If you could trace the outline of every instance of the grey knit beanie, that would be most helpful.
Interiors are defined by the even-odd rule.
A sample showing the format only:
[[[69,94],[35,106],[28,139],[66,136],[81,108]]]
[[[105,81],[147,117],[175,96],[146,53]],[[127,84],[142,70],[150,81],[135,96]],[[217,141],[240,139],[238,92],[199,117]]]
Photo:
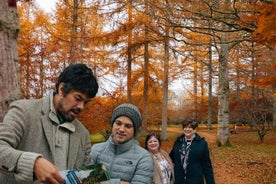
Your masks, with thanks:
[[[138,130],[141,125],[142,121],[141,115],[139,110],[135,105],[131,104],[122,104],[120,105],[114,109],[111,120],[111,126],[113,126],[113,124],[116,118],[118,118],[120,116],[125,116],[131,119],[132,122],[134,127],[134,136],[136,135]]]

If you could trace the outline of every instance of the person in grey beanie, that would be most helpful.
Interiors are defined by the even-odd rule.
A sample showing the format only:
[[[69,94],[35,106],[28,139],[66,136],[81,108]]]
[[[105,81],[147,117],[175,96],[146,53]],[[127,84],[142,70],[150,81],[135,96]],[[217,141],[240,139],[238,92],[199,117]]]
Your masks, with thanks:
[[[110,174],[112,184],[148,184],[152,183],[153,169],[153,162],[150,154],[144,148],[140,146],[138,141],[135,138],[140,127],[142,122],[141,114],[139,110],[135,105],[131,104],[122,104],[115,108],[112,114],[111,120],[112,134],[106,142],[94,144],[91,149],[92,163],[96,164],[103,163]]]

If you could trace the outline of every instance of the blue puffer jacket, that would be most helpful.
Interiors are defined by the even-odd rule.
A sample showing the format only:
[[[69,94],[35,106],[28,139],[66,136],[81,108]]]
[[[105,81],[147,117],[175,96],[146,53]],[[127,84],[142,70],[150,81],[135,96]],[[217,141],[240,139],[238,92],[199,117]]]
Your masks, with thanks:
[[[103,163],[110,174],[112,180],[112,184],[118,184],[122,181],[132,182],[131,184],[152,184],[153,168],[153,163],[152,158],[148,151],[141,147],[137,141],[134,138],[123,144],[115,145],[111,135],[106,142],[95,144],[92,147],[91,154],[92,158],[92,162],[96,164],[99,163]]]

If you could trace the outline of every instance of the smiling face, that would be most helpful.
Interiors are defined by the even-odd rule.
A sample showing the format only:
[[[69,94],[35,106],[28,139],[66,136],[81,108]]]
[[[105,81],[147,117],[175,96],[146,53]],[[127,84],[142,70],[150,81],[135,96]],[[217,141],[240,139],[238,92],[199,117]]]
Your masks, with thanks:
[[[116,118],[113,124],[112,129],[113,139],[115,144],[121,144],[126,142],[130,140],[134,135],[134,127],[132,122],[131,119],[125,116],[120,116]]]
[[[149,140],[147,142],[147,149],[154,154],[159,152],[160,144],[159,140],[154,136],[151,136]]]
[[[63,85],[61,83],[59,93],[54,96],[54,105],[58,114],[66,121],[69,122],[73,121],[84,108],[85,106],[90,100],[86,95],[80,92],[72,90],[72,91],[66,94],[63,94],[62,89]]]
[[[190,124],[188,125],[183,127],[183,133],[185,134],[185,138],[189,140],[192,139],[196,132],[196,128],[193,128]]]

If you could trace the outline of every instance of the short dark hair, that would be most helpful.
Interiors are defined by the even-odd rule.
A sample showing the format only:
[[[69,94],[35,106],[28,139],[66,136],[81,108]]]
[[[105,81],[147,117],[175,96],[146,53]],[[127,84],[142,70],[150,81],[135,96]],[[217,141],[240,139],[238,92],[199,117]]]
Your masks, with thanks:
[[[148,149],[147,143],[151,137],[154,137],[158,140],[159,144],[159,149],[161,146],[161,139],[159,135],[154,132],[151,132],[147,134],[145,141],[145,149],[149,150]]]
[[[85,65],[86,64],[71,64],[67,67],[64,70],[59,76],[56,85],[56,91],[58,94],[58,88],[60,84],[60,83],[64,83],[64,87],[63,92],[65,95],[72,91],[73,90],[78,91],[85,94],[90,98],[91,98],[95,97],[98,91],[98,84],[96,79],[94,75],[93,74],[92,70]]]
[[[197,124],[196,120],[192,119],[186,119],[188,120],[184,120],[182,123],[182,128],[184,128],[190,125],[192,128],[192,129],[196,129],[198,126],[198,122]]]

